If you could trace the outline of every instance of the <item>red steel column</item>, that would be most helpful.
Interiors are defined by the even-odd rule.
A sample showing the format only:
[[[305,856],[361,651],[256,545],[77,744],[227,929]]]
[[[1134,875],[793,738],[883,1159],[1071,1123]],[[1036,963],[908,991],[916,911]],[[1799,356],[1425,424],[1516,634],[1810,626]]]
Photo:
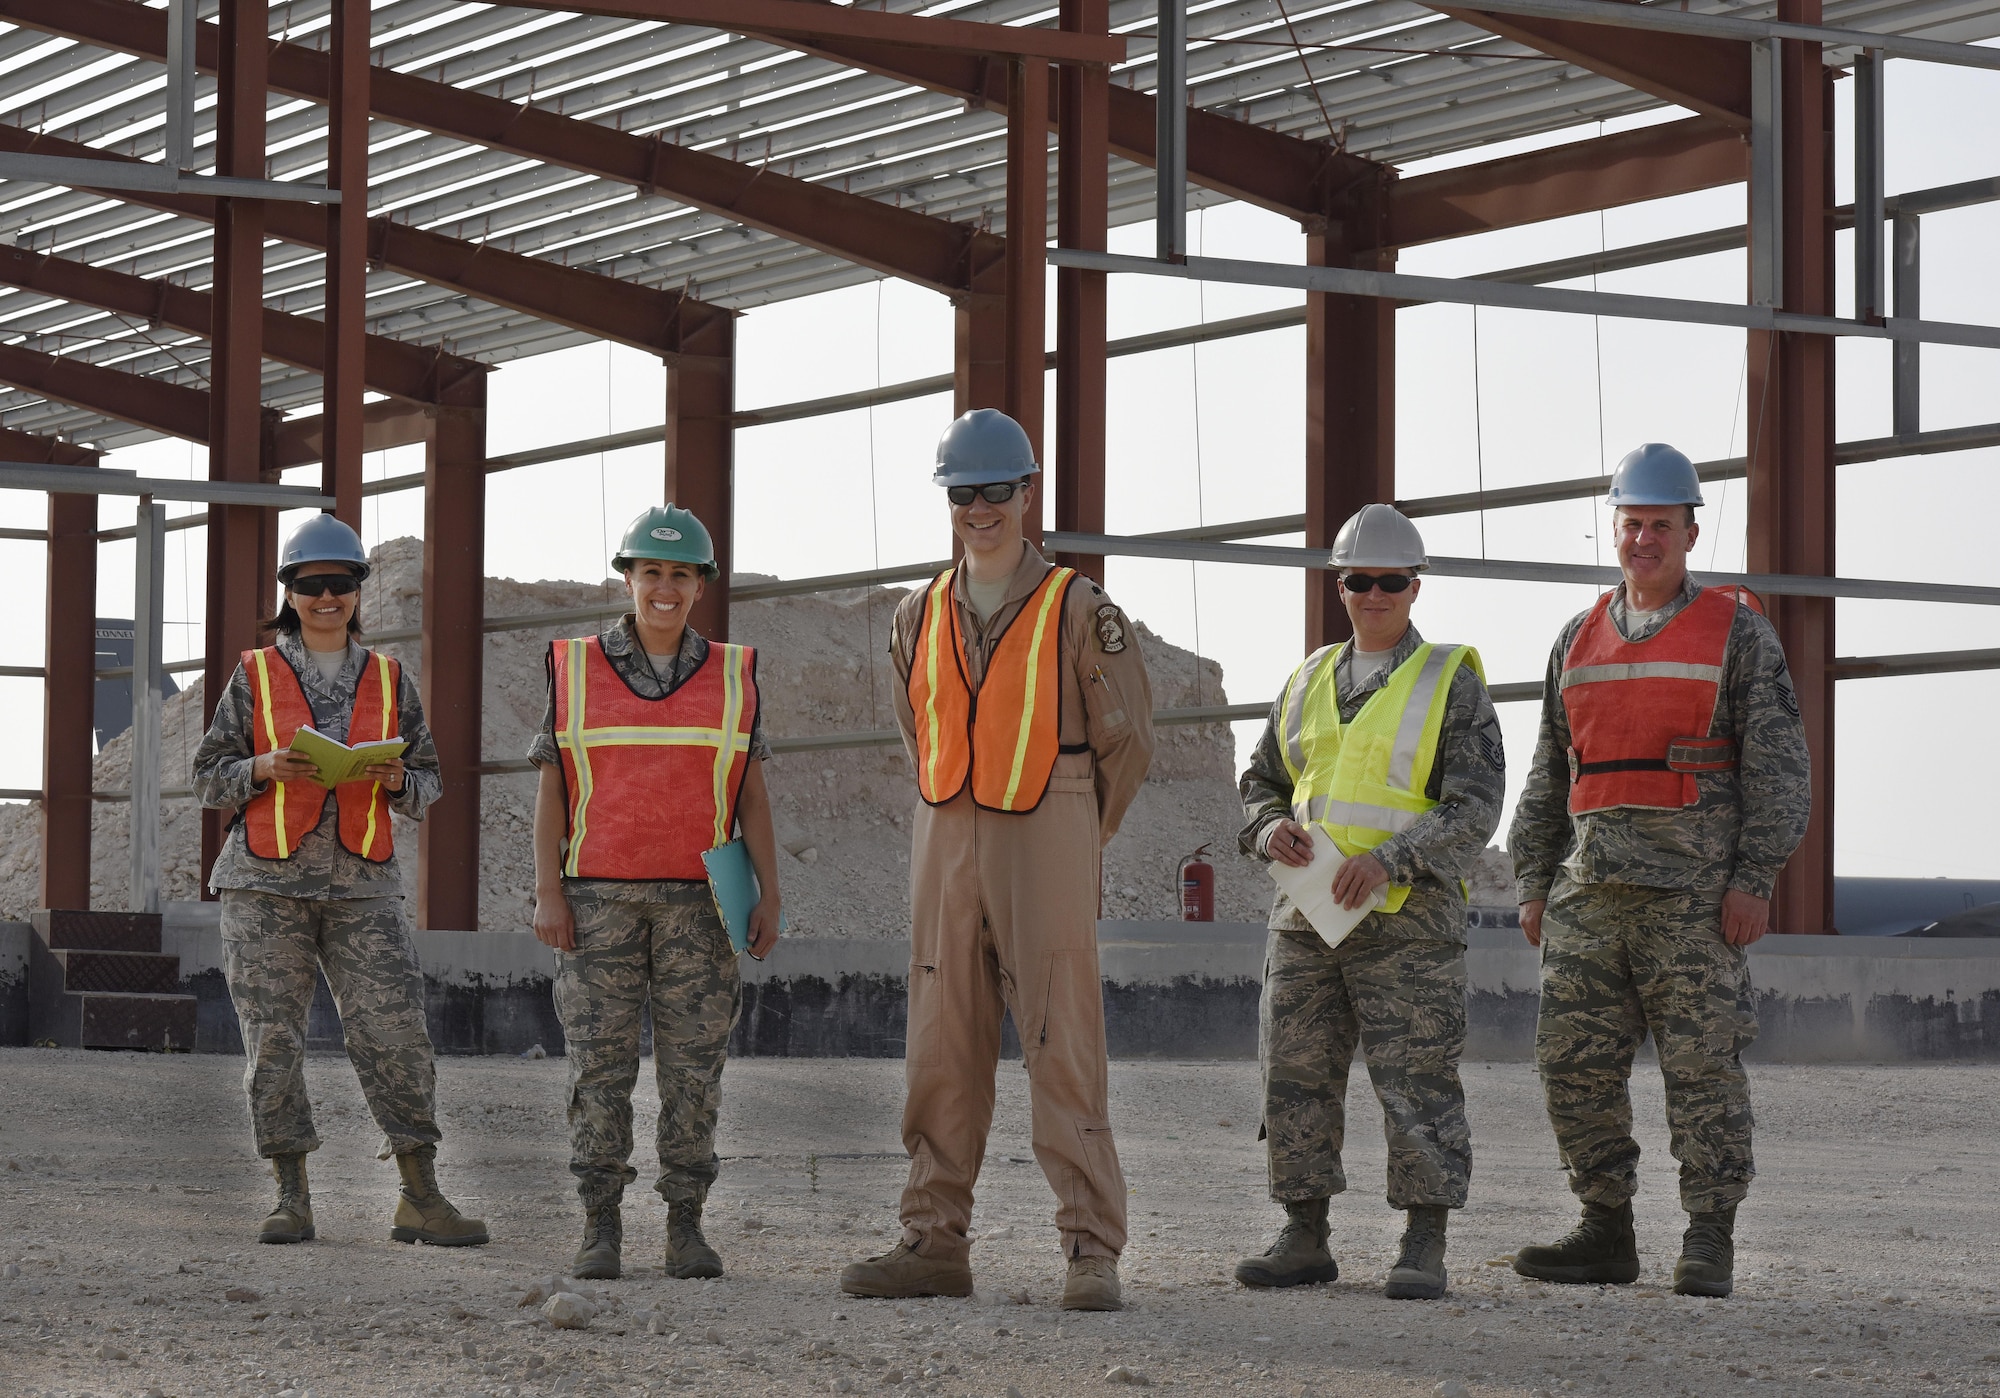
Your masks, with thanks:
[[[1005,351],[1004,409],[1024,428],[1040,461],[1042,457],[1046,360],[1046,254],[1048,181],[1048,64],[1038,59],[1014,59],[1009,64]],[[1026,534],[1038,546],[1042,537],[1040,514],[1023,521]]]
[[[213,480],[259,481],[262,434],[260,403],[264,208],[259,200],[218,199],[214,246],[214,306],[210,384],[209,470]],[[265,524],[261,507],[217,505],[209,509],[204,710],[210,718],[241,651],[255,646],[260,612],[273,592],[274,582],[260,567],[259,537]],[[262,0],[222,0],[217,117],[217,174],[260,179],[265,176],[265,114],[268,68],[268,10]],[[203,812],[203,876],[219,852],[225,825],[220,812]]]
[[[444,392],[432,424],[426,455],[421,677],[423,703],[440,761],[443,793],[420,827],[419,927],[469,931],[477,928],[480,863],[486,439],[487,386],[483,375],[472,375]]]
[[[733,568],[733,453],[734,317],[718,315],[683,334],[681,353],[668,359],[665,491],[667,500],[692,511],[707,526],[715,546],[718,576],[709,582],[692,618],[701,634],[719,642],[728,640],[730,586]]]
[[[40,907],[87,910],[91,905],[91,847],[98,500],[94,495],[49,495],[46,623],[44,742]],[[97,454],[52,443],[44,455],[55,464],[95,466]]]
[[[1306,545],[1329,550],[1341,524],[1366,503],[1395,501],[1395,309],[1386,299],[1309,293],[1307,306]],[[1357,199],[1354,216],[1307,229],[1307,264],[1317,266],[1346,266],[1393,271],[1395,252],[1371,247],[1369,222],[1381,216],[1383,188],[1379,186]],[[1306,573],[1305,646],[1307,651],[1350,637],[1351,629],[1330,569]]]
[[[322,492],[336,498],[335,515],[358,530],[361,525],[365,335],[370,40],[370,0],[332,0],[328,184],[342,192],[342,202],[327,206],[326,370],[323,397],[325,426]]]
[[[1748,570],[1830,576],[1834,573],[1834,347],[1831,336],[1755,333],[1749,338],[1748,413],[1750,432],[1748,495]],[[1782,42],[1782,308],[1817,315],[1833,315],[1833,77],[1822,66],[1820,45],[1788,39]],[[1773,930],[1817,934],[1833,928],[1834,742],[1834,602],[1825,598],[1775,597],[1765,600],[1786,652],[1811,750],[1813,815],[1805,839],[1779,879]],[[1780,20],[1820,23],[1820,0],[1780,0]]]
[[[954,416],[979,407],[1006,407],[1006,347],[1007,329],[1003,266],[985,279],[989,286],[954,297]]]
[[[1105,526],[1107,283],[1104,273],[1062,267],[1057,273],[1057,330],[1055,478],[1055,519],[1057,530],[1102,533]],[[1106,250],[1108,233],[1108,69],[1065,64],[1058,72],[1058,244],[1065,248]],[[1108,33],[1108,0],[1062,0],[1061,27],[1068,32]],[[1057,559],[1103,582],[1106,562],[1101,555],[1061,554]]]

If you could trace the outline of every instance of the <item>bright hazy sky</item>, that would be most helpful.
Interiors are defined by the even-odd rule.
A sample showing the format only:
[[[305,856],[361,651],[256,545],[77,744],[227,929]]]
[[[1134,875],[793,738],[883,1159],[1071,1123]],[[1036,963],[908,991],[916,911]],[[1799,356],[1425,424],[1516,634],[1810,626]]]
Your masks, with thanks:
[[[1432,306],[1398,312],[1398,491],[1403,498],[1593,474],[1643,440],[1667,440],[1700,461],[1743,453],[1743,332],[1482,308]],[[1111,361],[1108,530],[1123,534],[1295,512],[1303,508],[1303,330],[1288,330]],[[933,445],[952,408],[949,395],[737,433],[738,569],[799,577],[943,557],[950,549],[943,501],[928,480]],[[1983,736],[2000,706],[2000,672],[1844,683],[1839,688],[1837,861],[1840,874],[2000,878],[2000,849],[1986,793],[2000,787],[2000,750]],[[754,310],[739,322],[738,404],[748,409],[950,371],[951,317],[943,297],[888,281]],[[1841,467],[1837,570],[1844,575],[1987,584],[2000,582],[1989,527],[2000,499],[2000,451],[1985,450]],[[1296,571],[1113,558],[1109,591],[1161,635],[1220,660],[1231,702],[1268,700],[1301,656],[1303,601]],[[509,472],[488,478],[488,573],[524,579],[599,579],[624,521],[660,496],[661,449],[655,446]],[[638,352],[599,344],[505,365],[492,380],[489,448],[494,454],[661,422],[664,371]],[[1889,65],[1888,188],[1891,193],[1992,176],[1998,73],[1893,62]],[[1400,265],[1420,273],[1471,274],[1742,222],[1740,186],[1416,249]],[[1595,595],[1587,586],[1475,582],[1429,579],[1414,618],[1430,639],[1477,644],[1494,682],[1539,679],[1555,630]],[[1575,502],[1420,521],[1432,553],[1571,562],[1610,561],[1601,502]],[[2000,206],[1925,216],[1923,310],[1931,318],[2000,324]],[[2000,645],[2000,608],[1841,601],[1837,650],[1847,656]],[[1292,292],[1119,276],[1110,283],[1113,338],[1297,302]],[[2000,420],[2000,352],[1929,346],[1923,352],[1925,429]],[[1304,249],[1296,224],[1233,204],[1192,216],[1191,244],[1209,255],[1299,262]],[[1885,342],[1839,342],[1839,439],[1889,434],[1889,352]],[[1744,258],[1735,252],[1602,277],[1603,289],[1741,301]],[[0,665],[42,663],[43,546],[2,542],[18,596],[0,625]],[[167,658],[201,653],[203,534],[169,535]],[[39,786],[40,682],[0,679],[0,710],[20,738],[0,753],[0,787]],[[1742,567],[1743,483],[1709,486],[1696,567]],[[203,449],[166,440],[118,452],[105,464],[161,475],[205,474]],[[421,496],[413,491],[367,501],[365,542],[422,532]],[[131,615],[131,545],[100,552],[99,612]],[[1532,753],[1536,705],[1501,705],[1513,792]],[[1665,112],[1410,167],[1408,174],[1679,115]],[[0,491],[0,525],[40,527],[43,496]],[[369,456],[369,477],[421,469],[421,448]],[[1851,198],[1848,82],[1839,90],[1841,200]],[[1114,251],[1150,253],[1151,224],[1113,231]],[[1841,312],[1851,313],[1850,234],[1839,235]],[[130,524],[131,501],[106,498],[105,526]],[[1256,727],[1237,726],[1246,751]]]

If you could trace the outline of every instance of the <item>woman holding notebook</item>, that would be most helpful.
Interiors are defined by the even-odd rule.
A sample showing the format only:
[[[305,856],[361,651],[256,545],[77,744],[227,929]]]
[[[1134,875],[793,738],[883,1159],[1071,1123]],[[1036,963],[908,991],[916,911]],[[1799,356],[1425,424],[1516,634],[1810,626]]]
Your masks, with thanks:
[[[717,568],[710,534],[692,512],[670,505],[648,509],[630,524],[612,564],[623,576],[632,607],[597,636],[555,641],[549,650],[549,706],[527,754],[541,771],[534,829],[537,937],[556,950],[555,1000],[568,1048],[571,1157],[586,1220],[573,1276],[611,1279],[621,1275],[622,1191],[634,1178],[631,1094],[638,1074],[641,1012],[650,1006],[660,1107],[656,1188],[668,1205],[665,1271],[674,1278],[720,1277],[723,1265],[699,1227],[703,1204],[717,1173],[714,1140],[723,1065],[740,1002],[737,949],[762,958],[776,942],[780,924],[775,838],[762,764],[766,757],[753,649],[704,639],[687,620]],[[717,905],[749,885],[744,863],[757,883],[727,927]]]
[[[330,514],[310,518],[286,539],[278,572],[284,601],[269,623],[275,644],[243,653],[194,759],[194,786],[204,807],[231,812],[231,823],[208,883],[220,896],[225,971],[248,1058],[245,1081],[259,1153],[272,1161],[279,1197],[258,1238],[265,1243],[303,1242],[316,1237],[304,1157],[318,1147],[303,1070],[309,1006],[322,968],[338,1006],[350,1059],[403,1183],[390,1234],[397,1241],[469,1246],[489,1241],[483,1222],[463,1217],[437,1188],[434,1170],[437,1142],[433,1051],[426,1027],[422,976],[404,906],[390,813],[417,820],[441,792],[438,763],[414,684],[395,661],[359,644],[358,591],[370,568],[358,535]]]

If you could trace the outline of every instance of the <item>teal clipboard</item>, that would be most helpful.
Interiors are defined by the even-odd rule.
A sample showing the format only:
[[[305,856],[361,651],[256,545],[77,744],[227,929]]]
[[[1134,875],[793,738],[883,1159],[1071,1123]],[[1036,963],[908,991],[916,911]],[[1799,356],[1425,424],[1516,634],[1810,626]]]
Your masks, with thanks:
[[[739,837],[702,855],[715,905],[735,952],[742,953],[748,950],[748,925],[750,916],[760,897],[760,888],[745,842]],[[785,921],[781,912],[780,929],[782,933]]]

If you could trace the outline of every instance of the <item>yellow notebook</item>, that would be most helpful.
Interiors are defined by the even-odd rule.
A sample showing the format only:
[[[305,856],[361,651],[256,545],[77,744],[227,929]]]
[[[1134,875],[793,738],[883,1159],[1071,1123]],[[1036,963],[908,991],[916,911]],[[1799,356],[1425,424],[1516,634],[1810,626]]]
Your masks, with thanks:
[[[401,756],[409,746],[408,741],[397,739],[351,747],[330,738],[307,725],[298,730],[290,744],[290,751],[313,762],[317,770],[309,780],[330,790],[341,784],[361,779],[364,769],[371,765],[389,762]]]

